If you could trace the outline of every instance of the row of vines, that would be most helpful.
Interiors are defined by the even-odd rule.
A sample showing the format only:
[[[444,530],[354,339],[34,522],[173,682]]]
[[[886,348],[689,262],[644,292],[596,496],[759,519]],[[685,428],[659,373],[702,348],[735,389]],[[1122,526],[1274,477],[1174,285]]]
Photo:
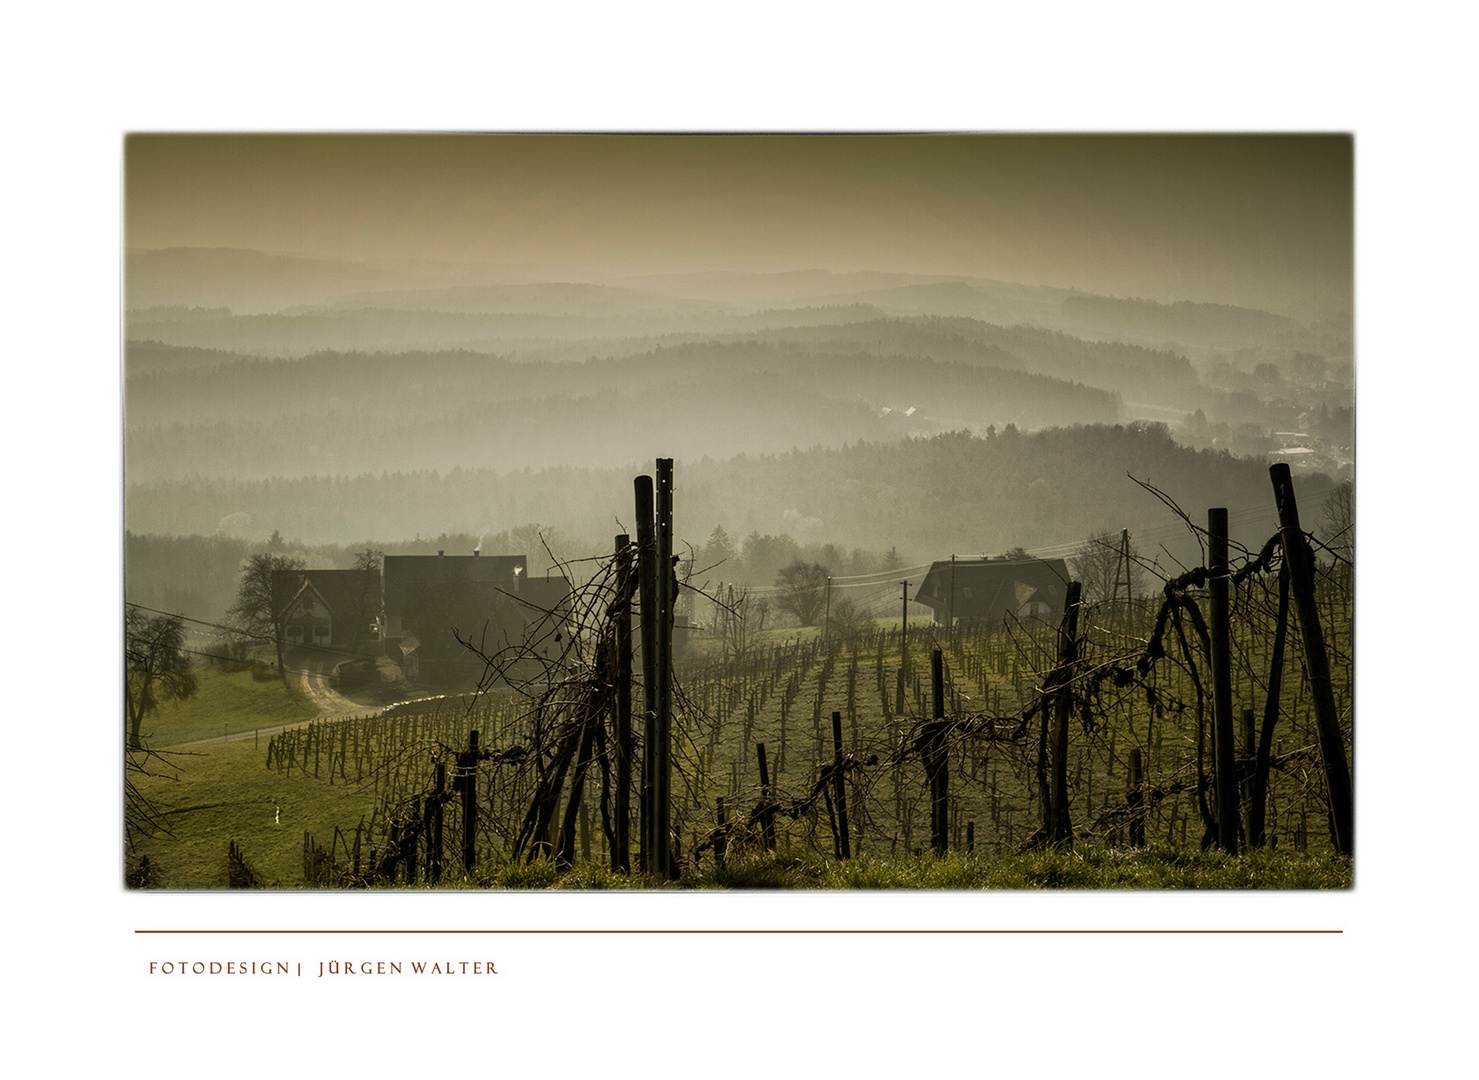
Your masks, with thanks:
[[[1048,843],[1208,847],[1217,841],[1210,665],[1204,616],[1209,575],[1198,567],[1165,581],[1161,594],[1130,602],[1081,604],[1063,617],[971,627],[863,625],[846,634],[800,635],[720,650],[697,640],[673,662],[671,841],[676,865],[686,867],[752,850],[890,858],[947,850],[998,855]],[[488,672],[478,696],[420,713],[318,722],[276,736],[267,748],[267,767],[308,782],[355,785],[374,793],[375,812],[325,838],[305,837],[305,875],[315,886],[477,879],[503,862],[550,857],[567,866],[584,859],[640,871],[644,852],[628,853],[625,837],[645,810],[641,724],[625,743],[612,719],[620,693],[612,639],[616,608],[636,601],[621,575],[630,553],[617,550],[529,645],[484,659]],[[1338,849],[1298,624],[1288,617],[1287,569],[1277,536],[1231,559],[1231,684],[1238,720],[1235,772],[1244,819],[1235,825],[1241,842],[1315,850]],[[1351,567],[1316,540],[1315,586],[1344,746],[1352,745]],[[1062,804],[1047,781],[1050,712],[1065,720]],[[1261,821],[1247,821],[1261,740],[1266,742]],[[623,829],[618,794],[623,754],[636,787]],[[642,699],[640,667],[627,691]],[[540,670],[531,679],[526,667],[537,649]]]

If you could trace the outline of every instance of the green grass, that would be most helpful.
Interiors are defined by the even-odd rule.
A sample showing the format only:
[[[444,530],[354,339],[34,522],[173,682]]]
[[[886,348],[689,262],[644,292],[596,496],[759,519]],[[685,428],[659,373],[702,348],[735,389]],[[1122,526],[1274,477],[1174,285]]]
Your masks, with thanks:
[[[371,813],[372,795],[362,788],[295,775],[290,779],[265,767],[266,737],[256,747],[251,739],[223,744],[209,744],[184,752],[166,752],[147,766],[154,775],[140,779],[139,787],[170,831],[139,840],[125,855],[130,864],[147,854],[160,888],[205,889],[226,887],[226,852],[229,842],[237,840],[247,861],[266,884],[278,887],[302,887],[303,838],[305,829],[327,848],[337,826],[348,829],[352,843],[354,824]]]
[[[1145,697],[1136,694],[1091,738],[1075,734],[1074,753],[1082,755],[1082,783],[1074,778],[1075,850],[1006,855],[1037,823],[1028,759],[998,746],[957,759],[950,773],[958,821],[951,846],[962,844],[961,825],[974,821],[977,856],[910,857],[924,833],[923,775],[916,760],[905,762],[897,782],[878,764],[848,799],[873,824],[860,857],[841,864],[815,851],[807,823],[780,824],[782,852],[770,855],[735,848],[724,872],[706,861],[668,889],[882,890],[1349,889],[1352,864],[1328,855],[1316,829],[1308,853],[1293,851],[1293,832],[1303,805],[1299,788],[1279,789],[1281,851],[1248,853],[1237,859],[1197,850],[1193,795],[1166,801],[1151,819],[1152,847],[1138,852],[1120,848],[1124,829],[1094,828],[1095,817],[1124,797],[1123,759],[1135,733],[1148,730]],[[145,737],[155,749],[206,738],[191,754],[173,755],[175,774],[140,784],[173,831],[141,842],[128,861],[148,853],[158,884],[170,888],[217,888],[226,885],[226,847],[234,839],[266,883],[279,888],[303,888],[302,848],[305,829],[323,846],[371,813],[372,793],[346,784],[266,768],[267,739],[222,743],[221,735],[304,722],[317,712],[295,682],[217,667],[200,669],[200,693],[189,702],[167,704],[145,725]],[[746,700],[760,688],[765,670],[696,672],[686,685],[696,701],[706,695],[704,676],[737,692],[730,700],[713,694],[714,716],[723,704],[725,720],[711,749],[703,725],[694,728],[690,769],[699,790],[685,810],[685,853],[707,833],[713,798],[724,793],[731,807],[752,805],[758,795],[751,758],[754,742],[769,742],[772,783],[785,799],[805,792],[831,745],[811,717],[846,708],[848,650],[842,649],[820,703],[816,667],[804,675],[790,715],[788,764],[780,753],[778,714],[788,668],[783,667],[768,700],[759,704],[748,739],[741,739]],[[505,846],[485,836],[474,883],[447,881],[443,888],[562,889],[602,890],[657,887],[647,879],[621,877],[590,863],[560,874],[550,863],[508,863]],[[873,669],[877,653],[859,652],[856,683],[860,760],[885,749],[922,706],[907,696],[910,718],[883,723]],[[414,795],[419,774],[397,740],[425,743],[426,725],[389,723],[390,743],[374,751],[393,778],[380,795]],[[1167,778],[1188,759],[1190,719],[1169,708],[1155,728],[1166,735],[1166,749],[1146,747],[1149,765]],[[1005,688],[1004,711],[1018,707],[1016,677],[1000,676],[988,662],[984,675]],[[455,712],[462,704],[454,697],[396,712]],[[960,671],[960,686],[985,698],[969,670]],[[510,803],[499,823],[506,829],[523,811]],[[885,658],[886,672],[894,670],[897,642]],[[911,660],[927,654],[919,641],[911,644]],[[1120,750],[1105,740],[1119,728]],[[376,837],[385,838],[383,807]],[[484,730],[486,745],[496,742],[492,728]],[[1291,727],[1293,745],[1304,738]]]
[[[581,863],[562,874],[550,861],[484,863],[471,883],[462,879],[449,845],[446,889],[573,890],[685,889],[778,890],[1001,890],[1344,889],[1352,886],[1352,861],[1331,855],[1282,851],[1250,851],[1238,856],[1158,846],[1137,851],[1082,845],[1070,851],[1006,855],[922,856],[888,862],[865,856],[842,862],[813,855],[736,853],[720,871],[709,858],[674,883],[661,885],[643,877],[614,874],[601,862]],[[168,768],[151,767],[162,775],[144,779],[140,786],[173,832],[141,840],[127,856],[130,865],[148,854],[157,886],[175,889],[213,889],[226,887],[226,848],[233,839],[267,887],[303,888],[302,849],[305,829],[324,847],[332,841],[336,825],[352,836],[354,823],[371,814],[372,797],[364,788],[295,775],[292,779],[264,767],[265,747],[246,740],[167,755]]]
[[[219,739],[228,732],[237,733],[303,722],[317,715],[319,709],[303,695],[294,676],[290,675],[286,681],[260,667],[244,667],[236,665],[211,665],[197,668],[198,689],[194,697],[182,702],[164,702],[145,719],[141,734],[146,746],[160,748],[207,739]]]
[[[709,863],[664,886],[639,876],[616,875],[601,864],[580,864],[563,874],[548,860],[497,866],[480,874],[480,887],[517,890],[700,889],[761,890],[1322,890],[1351,888],[1352,862],[1335,856],[1273,851],[1251,851],[1234,858],[1217,851],[1199,852],[1153,847],[1140,850],[1092,848],[1060,852],[1046,851],[1020,855],[921,857],[892,862],[863,857],[845,861],[758,853],[728,860],[723,871]]]

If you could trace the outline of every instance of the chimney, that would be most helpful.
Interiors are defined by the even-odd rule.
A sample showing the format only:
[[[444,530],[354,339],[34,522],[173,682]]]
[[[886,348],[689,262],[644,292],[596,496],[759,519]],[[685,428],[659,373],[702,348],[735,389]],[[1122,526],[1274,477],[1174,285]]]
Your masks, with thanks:
[[[480,548],[474,548],[472,553],[474,557],[480,556]]]
[[[439,549],[437,553],[439,557],[446,555],[444,549]]]

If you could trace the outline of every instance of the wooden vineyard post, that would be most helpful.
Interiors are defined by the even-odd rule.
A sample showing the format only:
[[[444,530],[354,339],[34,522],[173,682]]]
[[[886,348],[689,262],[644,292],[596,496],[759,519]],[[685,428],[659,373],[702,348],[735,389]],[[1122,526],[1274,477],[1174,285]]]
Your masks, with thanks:
[[[1275,630],[1265,694],[1265,708],[1253,768],[1248,813],[1247,843],[1251,846],[1263,847],[1267,842],[1266,828],[1269,779],[1274,732],[1277,724],[1282,687],[1283,660],[1287,635],[1289,600],[1289,567],[1286,559],[1279,573],[1279,597]]]
[[[722,871],[725,867],[727,848],[727,827],[726,809],[724,796],[717,796],[717,827],[713,844],[716,867]]]
[[[1210,508],[1208,512],[1209,566],[1208,584],[1211,598],[1211,618],[1210,633],[1214,747],[1214,777],[1219,846],[1229,854],[1238,854],[1238,829],[1240,823],[1232,694],[1231,611],[1228,560],[1228,514],[1226,508]]]
[[[851,855],[845,781],[845,761],[843,751],[841,713],[835,710],[832,714],[832,723],[834,754],[833,763],[833,776],[834,796],[837,808],[839,845],[838,852],[841,859],[848,859]]]
[[[670,692],[673,616],[676,588],[672,557],[673,531],[673,460],[658,458],[656,462],[655,558],[657,611],[655,673],[656,696],[654,734],[656,742],[654,768],[654,852],[656,864],[652,871],[663,877],[674,876],[675,867],[671,851],[671,769],[670,762],[671,696]]]
[[[631,868],[630,844],[631,793],[633,746],[631,719],[633,659],[631,637],[631,609],[630,600],[633,590],[630,538],[625,534],[614,537],[617,563],[617,609],[615,615],[616,653],[616,682],[614,704],[614,733],[616,745],[615,844],[612,854],[612,867],[615,872],[629,873]]]
[[[646,872],[657,872],[653,859],[652,792],[654,772],[655,723],[657,576],[655,564],[654,491],[652,477],[643,475],[634,479],[638,546],[637,559],[639,582],[639,599],[644,696],[644,730],[642,784],[640,805],[641,865]]]
[[[761,817],[762,833],[765,849],[769,851],[775,851],[774,809],[772,805],[772,793],[764,743],[757,743],[756,747],[761,790]]]
[[[445,762],[438,761],[435,771],[435,792],[429,811],[428,880],[434,884],[440,882],[443,868],[443,832],[446,768]]]
[[[584,787],[586,777],[592,764],[596,733],[600,722],[599,715],[587,715],[581,726],[577,752],[564,814],[558,834],[559,840],[556,850],[556,865],[568,868],[574,864],[578,825],[584,812]],[[590,847],[587,839],[584,848]]]
[[[470,730],[467,750],[458,755],[458,774],[456,780],[461,796],[462,822],[462,835],[461,856],[465,870],[471,875],[475,864],[475,844],[477,817],[476,777],[479,754],[478,747],[478,730]]]
[[[1143,769],[1142,754],[1140,748],[1133,748],[1131,752],[1131,770],[1130,787],[1127,797],[1129,816],[1129,843],[1131,847],[1140,848],[1145,846],[1145,815],[1143,785]]]
[[[1052,685],[1053,729],[1048,816],[1048,841],[1053,844],[1072,844],[1073,838],[1067,780],[1068,737],[1072,712],[1072,695],[1070,688],[1077,659],[1077,635],[1081,582],[1074,581],[1069,583],[1065,600],[1065,611],[1060,633],[1059,667]]]
[[[411,819],[404,830],[401,839],[402,843],[401,856],[405,872],[405,880],[408,885],[415,885],[417,873],[417,849],[422,823],[422,797],[418,795],[413,801]]]
[[[947,854],[949,843],[948,755],[945,740],[943,657],[941,650],[932,650],[931,664],[933,695],[932,721],[925,726],[925,759],[931,807],[931,837],[932,849],[937,856]]]
[[[1289,468],[1286,463],[1277,463],[1269,467],[1279,513],[1284,558],[1290,572],[1290,587],[1305,653],[1307,674],[1313,702],[1330,808],[1334,845],[1338,854],[1351,855],[1354,849],[1352,780],[1339,727],[1327,655],[1315,597],[1313,574],[1313,554],[1302,531]]]
[[[1254,709],[1243,709],[1242,749],[1238,761],[1238,783],[1243,844],[1244,848],[1253,846],[1252,813],[1252,804],[1257,748],[1257,734]]]

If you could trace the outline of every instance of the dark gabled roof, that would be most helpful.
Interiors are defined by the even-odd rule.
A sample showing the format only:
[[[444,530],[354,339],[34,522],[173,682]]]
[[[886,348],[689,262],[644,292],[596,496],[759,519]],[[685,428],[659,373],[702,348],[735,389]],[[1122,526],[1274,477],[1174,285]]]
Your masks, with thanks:
[[[1070,573],[1064,559],[959,559],[934,562],[911,598],[916,602],[940,610],[950,607],[953,595],[955,616],[963,617],[993,617],[1008,611],[1015,611],[1030,601],[1044,602],[1054,607],[1062,605]]]
[[[386,555],[384,559],[384,598],[387,611],[402,612],[408,607],[416,594],[437,586],[459,586],[475,588],[479,591],[519,593],[526,575],[527,559],[524,555],[510,556]]]
[[[308,576],[302,574],[299,588],[291,596],[278,613],[280,617],[293,610],[299,603],[306,592],[316,595],[332,613],[334,608],[313,585]]]
[[[310,586],[335,616],[339,618],[377,614],[380,606],[380,574],[379,570],[341,569],[303,569],[274,572],[274,587],[278,595],[291,597],[280,610],[285,611],[295,602],[303,589]]]
[[[569,580],[562,576],[535,576],[527,579],[523,584],[523,595],[530,602],[550,609],[569,595],[571,591]]]

